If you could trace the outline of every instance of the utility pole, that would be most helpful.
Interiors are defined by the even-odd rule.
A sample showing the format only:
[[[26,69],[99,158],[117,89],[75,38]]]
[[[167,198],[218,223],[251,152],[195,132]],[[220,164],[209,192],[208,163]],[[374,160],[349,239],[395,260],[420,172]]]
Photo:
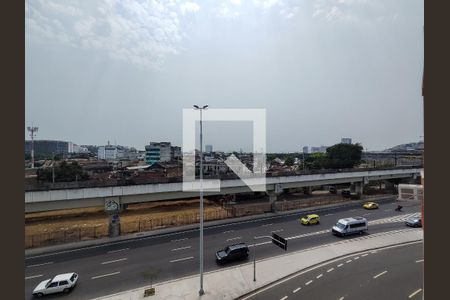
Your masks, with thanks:
[[[203,198],[203,153],[202,120],[202,111],[207,109],[208,105],[204,105],[202,108],[197,105],[193,105],[195,110],[200,110],[200,255],[199,259],[200,261],[200,286],[199,295],[201,296],[205,294],[203,287],[203,217],[204,215]]]
[[[38,127],[36,127],[32,125],[31,127],[27,127],[28,132],[30,133],[31,141],[31,168],[34,168],[34,138],[35,134],[38,130]]]
[[[52,162],[52,181],[54,185],[55,182],[55,178],[54,165],[55,155],[53,151]]]

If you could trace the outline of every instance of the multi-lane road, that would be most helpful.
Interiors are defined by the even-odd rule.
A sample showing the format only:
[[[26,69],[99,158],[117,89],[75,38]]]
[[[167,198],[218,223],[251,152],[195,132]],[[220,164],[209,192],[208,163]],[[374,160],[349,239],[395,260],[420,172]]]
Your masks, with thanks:
[[[150,284],[145,273],[151,270],[159,270],[156,282],[164,281],[198,273],[199,265],[199,231],[195,229],[185,231],[104,245],[25,258],[25,298],[30,299],[33,288],[41,281],[60,273],[69,272],[77,272],[80,276],[78,285],[70,294],[53,296],[48,298],[81,299],[88,299]],[[288,252],[295,251],[333,242],[338,238],[330,234],[330,229],[338,219],[351,216],[363,216],[369,220],[369,231],[367,235],[405,228],[404,221],[406,217],[418,214],[419,206],[416,202],[404,206],[403,212],[395,212],[396,203],[382,203],[379,209],[368,211],[359,206],[333,209],[320,212],[321,220],[320,225],[308,226],[301,226],[298,219],[302,214],[291,214],[214,226],[205,228],[204,247],[204,266],[205,272],[220,268],[215,261],[215,252],[227,245],[242,242],[247,242],[252,250],[253,236],[269,235],[273,231],[288,239]],[[284,251],[269,242],[258,241],[258,259],[284,254]]]
[[[423,242],[416,242],[410,244],[372,251],[367,251],[335,260],[296,274],[290,277],[242,298],[241,300],[271,300],[306,299],[349,300],[406,299],[422,299],[423,285]]]

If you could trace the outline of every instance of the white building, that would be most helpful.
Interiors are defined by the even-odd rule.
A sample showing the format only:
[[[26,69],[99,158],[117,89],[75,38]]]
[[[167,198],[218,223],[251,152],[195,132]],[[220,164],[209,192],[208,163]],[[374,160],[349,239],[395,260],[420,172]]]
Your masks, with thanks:
[[[125,152],[123,148],[116,146],[109,145],[105,146],[102,146],[98,147],[98,159],[107,160],[117,160],[125,158]]]
[[[350,138],[341,138],[341,143],[344,144],[352,144],[352,139]]]

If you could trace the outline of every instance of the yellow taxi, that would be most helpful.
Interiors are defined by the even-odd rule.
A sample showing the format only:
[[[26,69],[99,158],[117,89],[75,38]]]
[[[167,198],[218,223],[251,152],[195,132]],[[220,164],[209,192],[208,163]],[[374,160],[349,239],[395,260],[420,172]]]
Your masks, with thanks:
[[[303,225],[307,225],[318,224],[320,223],[320,219],[319,215],[315,214],[310,214],[300,219],[301,224]]]
[[[378,204],[374,202],[366,202],[365,204],[364,202],[363,208],[368,209],[378,209]]]

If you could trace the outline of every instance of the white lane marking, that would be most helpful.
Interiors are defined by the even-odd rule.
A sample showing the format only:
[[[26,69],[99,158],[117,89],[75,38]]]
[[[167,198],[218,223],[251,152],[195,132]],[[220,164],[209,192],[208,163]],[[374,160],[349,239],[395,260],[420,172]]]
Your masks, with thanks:
[[[36,275],[25,277],[25,280],[39,277],[43,276],[41,273],[40,275]]]
[[[172,262],[170,263],[177,262],[187,260],[195,258],[193,257],[185,257],[187,258],[183,258],[169,261]]]
[[[385,274],[386,273],[388,272],[386,271],[384,271],[378,274],[373,277],[375,279]]]
[[[36,267],[46,265],[53,264],[53,262],[45,262],[47,263],[36,264],[27,266],[28,268],[32,267]]]
[[[183,247],[172,249],[170,250],[172,251],[178,251],[182,250],[189,249],[192,247],[190,246],[185,246],[187,247]]]
[[[368,253],[364,253],[366,254],[362,254],[361,256],[364,257],[368,255]]]
[[[420,259],[422,260],[417,260],[416,263],[424,262],[424,259]]]
[[[348,260],[345,262],[348,263],[352,262],[352,259]]]
[[[323,275],[324,274],[319,274],[316,278],[318,279],[322,277]]]
[[[119,259],[110,261],[102,262],[101,264],[103,265],[113,263],[127,260],[127,258],[123,258]]]
[[[104,277],[117,275],[120,274],[120,271],[117,272],[109,273],[108,274],[100,275],[92,277],[90,278],[92,279],[96,279]]]
[[[306,281],[305,285],[308,285],[314,281],[312,280],[311,280],[307,282]]]
[[[273,233],[281,232],[285,230],[283,229],[277,229],[279,230],[270,231]]]
[[[125,251],[130,249],[128,248],[122,248],[124,249],[112,250],[107,252],[107,254],[109,254]]]
[[[229,230],[227,231],[222,232],[225,234],[227,233],[231,233],[235,231],[236,230]]]
[[[353,259],[356,260],[360,258],[359,256],[358,256]]]
[[[330,213],[328,214],[324,215],[325,216],[331,216],[335,214]]]
[[[268,223],[270,224],[265,224],[261,225],[262,227],[271,226],[274,224],[272,223]]]
[[[234,237],[236,238],[231,238],[226,240],[228,243],[230,241],[242,239],[242,237]]]
[[[422,291],[422,289],[419,289],[417,290],[408,296],[410,298],[414,297],[415,295]]]
[[[284,297],[279,300],[285,300],[289,297],[288,296],[284,296]]]
[[[171,242],[177,242],[181,241],[188,240],[188,238],[183,238],[181,239],[171,240]]]
[[[299,292],[298,291],[302,288],[300,287],[298,288],[294,290],[293,289],[293,293]]]
[[[299,235],[285,238],[287,240],[295,239],[305,237],[316,235],[328,233],[331,231],[329,230],[324,230],[320,231],[309,233]]]
[[[336,266],[339,267],[343,266],[343,263],[342,263],[338,265]]]
[[[329,272],[330,272],[334,270],[334,268],[331,268],[326,271]]]
[[[257,243],[256,246],[259,246],[268,244],[272,244],[272,241],[269,241],[265,242]],[[251,247],[254,247],[255,244],[251,244],[247,246],[250,248]]]
[[[339,300],[343,300],[344,298],[345,297],[341,297],[340,299],[339,297]]]

